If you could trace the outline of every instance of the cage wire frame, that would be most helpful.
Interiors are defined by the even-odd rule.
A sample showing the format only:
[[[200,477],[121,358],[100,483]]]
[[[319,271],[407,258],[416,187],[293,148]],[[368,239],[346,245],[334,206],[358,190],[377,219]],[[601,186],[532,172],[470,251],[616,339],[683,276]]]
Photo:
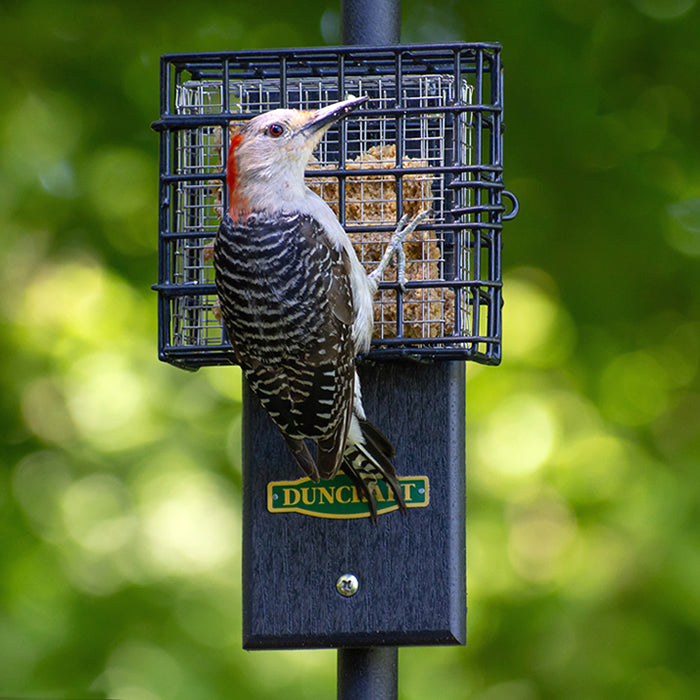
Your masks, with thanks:
[[[374,359],[402,358],[464,360],[493,365],[501,360],[501,233],[503,221],[515,216],[518,201],[503,185],[503,87],[499,43],[458,43],[441,45],[403,45],[392,47],[349,47],[166,55],[161,58],[161,119],[152,125],[160,134],[159,254],[158,305],[160,360],[188,369],[236,362],[218,313],[211,246],[227,203],[225,166],[229,141],[238,123],[277,107],[314,109],[350,96],[369,95],[368,103],[327,132],[307,170],[307,184],[329,203],[350,236],[361,261],[370,272],[402,216],[430,208],[431,215],[406,242],[407,266],[405,293],[398,286],[394,269],[386,272],[375,302],[375,334],[367,357]]]

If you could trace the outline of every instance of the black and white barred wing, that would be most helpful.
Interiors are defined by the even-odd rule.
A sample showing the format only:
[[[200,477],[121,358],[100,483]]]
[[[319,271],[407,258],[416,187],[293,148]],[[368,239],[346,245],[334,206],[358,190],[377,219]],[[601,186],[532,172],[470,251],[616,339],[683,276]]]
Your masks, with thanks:
[[[312,478],[334,476],[341,463],[352,409],[354,384],[353,303],[349,279],[349,262],[345,253],[334,248],[317,222],[311,216],[295,214],[272,218],[253,213],[245,221],[235,222],[226,215],[215,240],[214,259],[216,282],[224,324],[235,352],[253,391],[281,431],[301,467]],[[303,443],[305,437],[318,442],[316,466]]]

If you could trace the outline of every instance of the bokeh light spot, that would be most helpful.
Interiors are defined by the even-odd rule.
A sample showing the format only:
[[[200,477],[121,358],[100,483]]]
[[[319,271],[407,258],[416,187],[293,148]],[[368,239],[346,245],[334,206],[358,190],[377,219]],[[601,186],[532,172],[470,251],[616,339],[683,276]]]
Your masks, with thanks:
[[[668,384],[663,367],[652,355],[643,350],[623,354],[615,358],[605,367],[600,379],[601,405],[606,415],[613,420],[622,424],[634,426],[649,422],[663,413],[668,404]]]
[[[690,11],[696,5],[696,0],[633,0],[633,3],[640,12],[654,19],[661,20],[673,20],[681,17]]]
[[[158,476],[146,486],[147,498],[143,505],[143,517],[148,559],[151,565],[164,573],[190,575],[211,570],[226,564],[238,550],[239,544],[238,524],[224,490],[214,475],[194,472],[187,473],[177,470],[172,473]]]
[[[152,204],[149,194],[148,184],[152,175],[153,165],[143,152],[124,148],[105,150],[95,154],[91,167],[89,189],[92,200],[99,213],[107,219],[126,219],[144,210]]]
[[[48,442],[63,443],[70,441],[74,435],[74,427],[67,411],[64,397],[57,382],[47,377],[42,377],[36,379],[27,386],[22,393],[21,407],[25,424],[37,435]]]
[[[60,541],[63,537],[63,531],[59,523],[58,510],[59,498],[72,482],[72,474],[66,459],[62,453],[52,450],[43,450],[31,453],[22,459],[15,467],[13,473],[13,489],[15,497],[41,535],[51,541]]]
[[[667,240],[672,247],[684,254],[690,256],[700,256],[700,198],[694,198],[672,203],[667,206],[668,224],[665,230]]]
[[[558,430],[555,418],[545,401],[538,396],[527,394],[518,394],[506,399],[489,414],[487,422],[477,434],[476,443],[476,451],[481,462],[501,474],[511,477],[527,476],[540,468],[552,452]]]
[[[72,365],[67,376],[67,404],[74,423],[85,438],[107,450],[123,450],[148,441],[154,436],[146,402],[146,391],[143,383],[144,378],[133,370],[123,356],[108,352],[91,354],[80,358]]]
[[[573,324],[561,305],[536,284],[526,278],[528,272],[541,276],[539,271],[523,271],[509,276],[504,282],[503,326],[507,330],[504,336],[504,345],[509,361],[516,359],[537,366],[553,366],[562,363],[570,353],[574,344],[575,336]]]
[[[59,193],[73,193],[73,184],[70,180],[70,158],[82,136],[82,114],[62,94],[34,89],[24,94],[23,98],[4,112],[0,126],[2,163],[14,177],[22,181],[41,182],[47,190],[58,188]]]
[[[511,507],[511,523],[508,544],[508,552],[511,563],[520,576],[530,581],[546,581],[552,579],[557,571],[560,557],[576,535],[576,524],[570,509],[560,500],[552,498],[543,498],[529,504],[517,504]]]
[[[74,483],[65,491],[61,500],[63,516],[67,531],[79,545],[89,551],[102,554],[116,551],[129,543],[136,529],[136,519],[133,513],[129,496],[122,482],[112,475],[96,473],[85,477]]]
[[[175,658],[163,648],[146,642],[130,640],[115,649],[108,659],[104,676],[110,697],[124,698],[128,700],[162,700],[178,696],[183,680],[183,673]]]

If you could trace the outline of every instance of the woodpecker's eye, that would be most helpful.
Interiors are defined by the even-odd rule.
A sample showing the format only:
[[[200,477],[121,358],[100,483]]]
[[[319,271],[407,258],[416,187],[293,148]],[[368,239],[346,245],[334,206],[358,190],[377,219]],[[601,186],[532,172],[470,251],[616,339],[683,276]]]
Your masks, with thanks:
[[[272,123],[267,129],[267,134],[272,137],[276,138],[281,136],[285,130],[281,124],[277,123]]]

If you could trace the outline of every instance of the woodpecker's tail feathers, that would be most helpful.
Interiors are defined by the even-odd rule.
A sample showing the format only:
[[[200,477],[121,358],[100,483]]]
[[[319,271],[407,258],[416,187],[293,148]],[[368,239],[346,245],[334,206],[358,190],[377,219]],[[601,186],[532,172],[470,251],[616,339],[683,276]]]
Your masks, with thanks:
[[[296,461],[304,472],[313,482],[319,482],[319,472],[316,464],[303,440],[294,438],[282,433],[285,440]]]
[[[345,443],[345,429],[343,425],[331,437],[317,441],[317,465],[319,474],[322,479],[332,479],[337,473],[342,462]]]
[[[395,476],[393,464],[389,461],[395,457],[395,452],[393,444],[389,440],[377,427],[366,419],[358,419],[364,438],[374,446],[374,451],[384,456]]]
[[[402,513],[406,514],[406,506],[402,490],[394,467],[390,459],[394,457],[394,448],[386,437],[373,424],[361,419],[360,424],[362,431],[362,442],[346,446],[342,467],[342,470],[352,479],[360,494],[368,503],[372,522],[377,523],[377,501],[375,491],[378,480],[382,479],[388,484]]]

